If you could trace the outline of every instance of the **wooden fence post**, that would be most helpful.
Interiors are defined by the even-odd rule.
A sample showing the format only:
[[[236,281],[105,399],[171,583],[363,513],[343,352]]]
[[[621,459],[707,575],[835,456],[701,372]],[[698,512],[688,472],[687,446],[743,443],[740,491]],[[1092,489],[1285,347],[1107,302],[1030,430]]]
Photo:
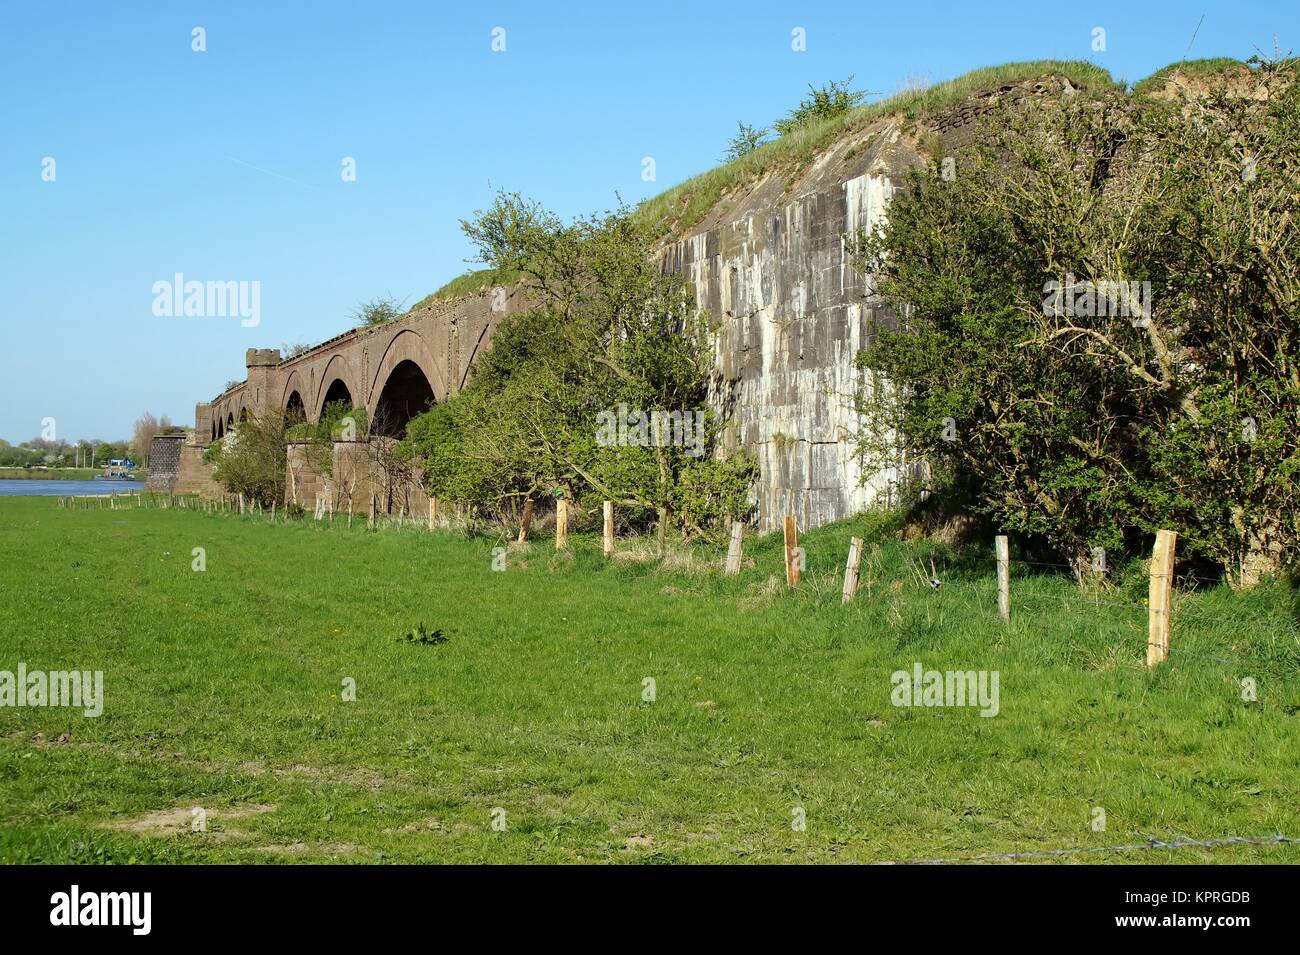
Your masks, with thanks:
[[[428,499],[428,519],[427,523],[429,532],[435,530],[437,515],[437,498],[431,495]]]
[[[842,603],[847,603],[853,599],[858,588],[863,541],[857,537],[851,537],[850,545],[843,586]]]
[[[605,557],[611,557],[614,552],[614,516],[613,501],[603,501],[603,552]]]
[[[526,543],[533,518],[535,502],[530,497],[525,503],[521,519],[520,527],[517,542],[520,544]]]
[[[999,617],[1006,622],[1010,620],[1009,577],[1009,545],[1008,536],[1000,535],[995,538],[996,549],[998,596]]]
[[[241,491],[239,494],[239,512],[242,516],[245,512],[245,500],[244,495]]]
[[[792,588],[798,585],[800,578],[797,523],[796,515],[786,515],[783,522],[787,582],[788,586]]]
[[[273,500],[272,506],[270,514],[270,522],[273,523],[275,522],[277,502]]]
[[[731,534],[725,566],[725,573],[732,576],[740,574],[742,559],[742,541],[744,529],[744,524],[741,520],[733,519],[731,530]]]
[[[566,499],[560,497],[557,501],[556,517],[555,547],[557,551],[567,547],[568,519],[568,503]]]
[[[1168,530],[1158,530],[1156,536],[1150,568],[1149,591],[1149,630],[1147,654],[1148,667],[1153,668],[1168,658],[1170,643],[1170,620],[1172,585],[1177,534]]]

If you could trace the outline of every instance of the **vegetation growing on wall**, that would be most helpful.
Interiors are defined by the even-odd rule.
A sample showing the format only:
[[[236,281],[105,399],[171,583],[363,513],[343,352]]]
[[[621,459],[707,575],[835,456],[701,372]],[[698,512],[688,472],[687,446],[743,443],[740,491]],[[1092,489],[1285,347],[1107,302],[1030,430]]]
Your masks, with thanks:
[[[359,302],[354,308],[351,314],[351,318],[355,326],[364,328],[380,326],[401,317],[404,313],[401,303],[389,296],[380,296],[367,301]]]
[[[368,436],[368,422],[366,410],[362,407],[357,407],[346,401],[336,401],[326,404],[317,422],[297,421],[289,424],[285,431],[286,440],[301,446],[303,453],[316,473],[328,476],[333,475],[333,448],[336,441],[362,440]]]
[[[1004,527],[1041,535],[1080,567],[1091,564],[1093,547],[1124,550],[1156,526],[1177,527],[1189,551],[1207,555],[1244,585],[1296,558],[1300,493],[1300,241],[1292,224],[1300,214],[1300,95],[1289,67],[1265,63],[1256,65],[1257,96],[1220,93],[1141,104],[1081,97],[1010,115],[950,167],[917,174],[892,205],[888,224],[859,248],[861,266],[878,274],[880,292],[905,316],[900,331],[881,329],[860,363],[898,385],[864,395],[864,451],[884,465],[904,453],[934,462],[936,483],[954,489]]]

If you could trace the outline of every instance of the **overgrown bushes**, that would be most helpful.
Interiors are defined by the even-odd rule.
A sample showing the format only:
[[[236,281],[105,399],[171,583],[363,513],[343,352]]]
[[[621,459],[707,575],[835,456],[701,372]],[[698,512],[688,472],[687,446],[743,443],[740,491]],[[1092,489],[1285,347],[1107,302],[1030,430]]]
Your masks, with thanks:
[[[249,502],[259,502],[266,506],[276,503],[283,504],[286,461],[287,420],[284,412],[273,411],[243,420],[221,440],[208,446],[203,459],[214,467],[213,478],[231,493],[242,493]]]
[[[1300,476],[1300,262],[1295,222],[1300,216],[1300,99],[1291,67],[1259,62],[1253,97],[1221,93],[1142,103],[1084,94],[1013,113],[947,166],[916,173],[891,206],[889,222],[859,246],[859,264],[877,275],[879,290],[902,317],[900,329],[881,328],[859,361],[894,385],[864,393],[864,452],[883,467],[922,455],[932,463],[934,483],[962,490],[965,500],[1004,527],[1043,536],[1079,567],[1091,566],[1093,548],[1134,549],[1157,526],[1177,528],[1188,552],[1210,556],[1243,585],[1295,560]]]
[[[466,390],[409,423],[408,440],[431,493],[498,518],[516,513],[526,499],[563,487],[571,498],[613,499],[634,523],[701,533],[745,512],[754,464],[740,455],[714,459],[718,422],[706,402],[714,359],[707,317],[696,309],[688,284],[679,276],[661,274],[653,260],[650,234],[622,210],[565,224],[534,203],[503,192],[491,208],[463,226],[488,265],[499,272],[520,275],[530,308],[503,319]]]

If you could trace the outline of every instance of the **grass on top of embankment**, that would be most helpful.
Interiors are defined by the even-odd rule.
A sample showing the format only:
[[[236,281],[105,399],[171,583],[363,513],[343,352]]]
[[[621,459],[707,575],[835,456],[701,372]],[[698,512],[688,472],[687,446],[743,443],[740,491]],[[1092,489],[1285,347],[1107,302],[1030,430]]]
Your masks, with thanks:
[[[767,141],[744,156],[702,172],[637,205],[633,216],[659,237],[680,236],[696,224],[729,192],[770,172],[798,170],[808,164],[841,137],[886,115],[909,119],[954,105],[974,92],[1057,73],[1080,87],[1097,90],[1122,88],[1104,68],[1085,61],[1039,60],[980,68],[921,89],[908,90],[859,106],[835,118],[807,123],[785,135]],[[494,284],[509,284],[519,277],[515,275],[500,276],[488,268],[459,275],[419,302],[417,309],[438,299],[451,299],[478,292]],[[726,130],[719,130],[720,141],[725,138]]]
[[[60,510],[53,500],[0,500],[0,669],[103,669],[104,713],[95,719],[67,709],[0,707],[0,862],[352,861],[872,861],[1140,843],[1149,837],[1300,834],[1297,633],[1291,590],[1277,585],[1243,597],[1218,590],[1178,598],[1171,661],[1152,674],[1143,666],[1146,616],[1136,583],[1087,601],[1070,581],[1029,564],[1015,567],[1011,625],[998,621],[992,566],[920,543],[886,540],[866,557],[859,599],[841,607],[838,581],[849,534],[864,532],[865,518],[803,535],[809,562],[799,591],[785,591],[779,538],[751,539],[739,579],[681,557],[670,566],[600,555],[597,539],[576,535],[572,554],[556,555],[548,538],[506,552],[506,570],[492,570],[498,540],[410,528],[377,530],[172,509]],[[998,671],[998,715],[967,708],[905,708],[891,705],[892,672],[923,668]],[[1295,845],[1102,853],[1083,859],[1126,862],[1297,861]],[[448,639],[431,645],[401,638],[419,625]],[[917,578],[934,550],[939,590]],[[1242,701],[1241,678],[1257,680],[1258,702]],[[192,807],[206,811],[206,831],[190,831]],[[355,702],[341,699],[345,679],[355,680]],[[1105,809],[1106,831],[1093,831],[1096,808]]]

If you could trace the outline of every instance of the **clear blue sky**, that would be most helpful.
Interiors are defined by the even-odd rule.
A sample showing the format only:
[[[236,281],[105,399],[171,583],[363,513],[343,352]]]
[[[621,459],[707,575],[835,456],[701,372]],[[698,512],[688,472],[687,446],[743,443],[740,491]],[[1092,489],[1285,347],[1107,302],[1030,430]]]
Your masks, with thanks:
[[[251,2],[8,2],[0,13],[0,406],[0,437],[16,442],[38,435],[43,417],[55,417],[61,438],[120,438],[145,409],[192,424],[193,406],[243,374],[244,349],[321,340],[345,329],[356,301],[388,293],[411,304],[469,266],[457,220],[486,205],[497,186],[521,191],[566,216],[640,200],[715,164],[738,119],[766,124],[798,101],[808,85],[856,74],[856,87],[887,95],[912,75],[939,81],[980,66],[1039,58],[1090,59],[1130,82],[1184,56],[1201,19],[1190,57],[1247,57],[1258,49],[1300,50],[1300,4],[1293,0],[958,3],[585,3]],[[152,286],[178,272],[191,279],[261,282],[260,326],[243,328],[237,318],[155,317]],[[340,180],[344,156],[356,159],[357,182]],[[205,28],[207,52],[191,51],[191,30]],[[506,52],[491,51],[493,27],[505,28]],[[806,52],[790,49],[795,26],[806,29]],[[1092,51],[1092,29],[1106,29],[1106,52]],[[657,182],[640,178],[646,155],[655,159]],[[43,158],[55,158],[55,181],[42,181]]]

